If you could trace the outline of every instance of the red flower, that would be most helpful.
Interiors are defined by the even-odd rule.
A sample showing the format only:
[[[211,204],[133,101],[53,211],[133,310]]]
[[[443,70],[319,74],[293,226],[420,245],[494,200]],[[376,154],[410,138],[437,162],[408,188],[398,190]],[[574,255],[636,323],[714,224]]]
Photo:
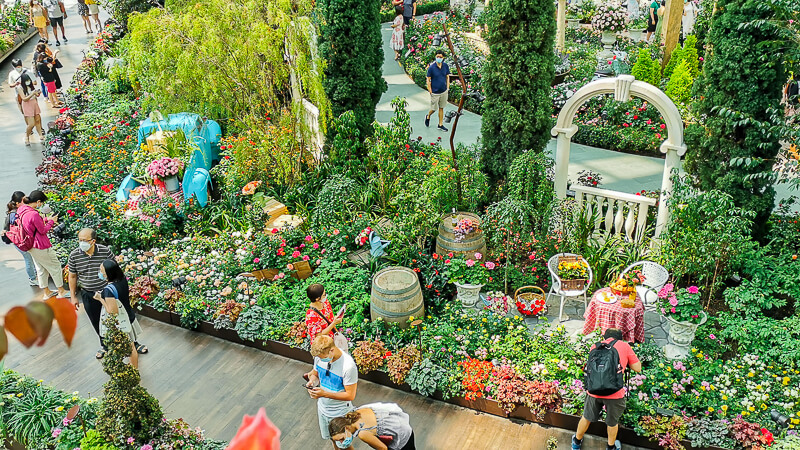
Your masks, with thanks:
[[[67,210],[67,214],[71,217],[74,217],[75,213],[73,210]]]
[[[662,130],[665,129],[666,125],[662,123],[662,124],[659,125],[659,126]]]

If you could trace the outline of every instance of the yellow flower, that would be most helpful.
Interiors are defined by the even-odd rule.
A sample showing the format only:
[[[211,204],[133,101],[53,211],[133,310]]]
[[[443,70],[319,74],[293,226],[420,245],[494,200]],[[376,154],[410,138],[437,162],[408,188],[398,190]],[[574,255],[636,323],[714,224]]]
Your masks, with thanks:
[[[728,406],[726,405],[722,405],[721,408],[723,411],[727,411],[728,410]]]
[[[788,377],[783,377],[782,382],[783,385],[788,385],[790,380],[790,378]]]
[[[747,375],[749,377],[753,377],[755,376],[754,372],[750,371]]]
[[[60,412],[64,410],[64,407],[63,406],[59,406],[55,408],[56,413],[57,412]]]
[[[708,407],[708,412],[712,413],[714,412],[714,408],[712,407]]]
[[[748,409],[748,411],[755,411],[755,408],[753,406],[749,406]]]

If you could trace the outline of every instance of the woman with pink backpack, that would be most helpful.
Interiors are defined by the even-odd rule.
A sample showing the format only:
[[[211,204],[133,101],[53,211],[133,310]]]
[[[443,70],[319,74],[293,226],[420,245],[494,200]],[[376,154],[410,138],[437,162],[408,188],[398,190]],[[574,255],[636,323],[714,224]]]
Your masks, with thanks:
[[[47,199],[46,195],[41,190],[35,190],[22,199],[22,203],[18,207],[16,215],[17,221],[5,235],[21,250],[29,252],[36,266],[39,287],[43,290],[43,298],[47,299],[57,294],[48,288],[48,278],[52,278],[57,289],[59,297],[69,297],[63,286],[64,282],[62,267],[47,235],[56,223],[57,216],[42,218],[38,210],[43,207]]]
[[[7,205],[7,214],[2,235],[2,241],[7,244],[13,244],[11,240],[6,236],[6,232],[10,230],[10,225],[16,221],[16,215],[18,207],[22,204],[22,200],[26,194],[20,191],[15,191],[12,195],[10,201]],[[38,282],[36,268],[32,258],[28,252],[22,250],[15,245],[14,246],[24,259],[26,272],[31,286],[38,286]]]

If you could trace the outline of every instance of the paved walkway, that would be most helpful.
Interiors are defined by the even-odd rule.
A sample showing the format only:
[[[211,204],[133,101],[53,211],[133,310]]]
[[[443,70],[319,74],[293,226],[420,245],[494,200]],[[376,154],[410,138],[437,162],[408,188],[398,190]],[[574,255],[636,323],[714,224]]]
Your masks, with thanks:
[[[330,449],[319,437],[314,403],[302,387],[300,375],[309,369],[306,364],[143,318],[142,324],[151,353],[140,358],[143,385],[157,398],[169,417],[182,417],[191,424],[205,429],[209,437],[226,440],[233,436],[244,414],[254,414],[259,407],[265,407],[270,418],[282,431],[281,443],[284,449]],[[571,432],[506,419],[477,412],[366,382],[359,382],[357,405],[380,400],[396,402],[411,415],[419,449],[543,449],[548,436],[558,437],[560,449],[567,449]],[[26,349],[12,339],[9,353],[3,362],[6,367],[45,381],[67,392],[77,391],[86,396],[99,396],[107,377],[93,356],[99,342],[85,314],[80,311],[78,330],[70,350],[65,347],[57,329],[44,346]],[[24,125],[9,88],[0,85],[0,157],[5,163],[0,168],[0,195],[9,196],[13,190],[29,191],[38,187],[33,168],[41,161],[41,146],[35,143],[29,148],[23,147]],[[22,258],[11,246],[1,245],[0,250],[0,316],[12,305],[23,304],[38,296],[36,290],[27,285]],[[62,79],[69,81],[89,39],[84,33],[73,3],[69,8],[66,32],[71,43],[61,46]],[[590,450],[604,448],[604,439],[588,436],[584,448]],[[26,60],[30,58],[35,41],[31,41],[15,55]],[[55,113],[43,105],[43,123],[55,119]],[[0,64],[3,79],[10,69],[10,62]],[[471,128],[462,122],[465,133]]]

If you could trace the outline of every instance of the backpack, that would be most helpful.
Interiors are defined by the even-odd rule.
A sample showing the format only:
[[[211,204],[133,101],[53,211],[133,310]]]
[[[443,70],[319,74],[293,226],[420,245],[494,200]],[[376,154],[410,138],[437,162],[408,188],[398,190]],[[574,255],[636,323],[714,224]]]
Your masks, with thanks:
[[[8,214],[7,214],[4,225],[3,230],[7,232],[10,228],[10,223],[15,221],[16,217],[16,212],[12,212]],[[5,243],[9,245],[13,243],[11,241],[7,236],[6,238],[5,233],[0,237],[0,238]],[[13,214],[14,218],[12,220],[12,216]]]
[[[790,100],[791,99],[800,95],[800,81],[791,81],[789,84],[787,91],[787,96]]]
[[[9,224],[9,229],[4,236],[7,238],[23,252],[29,251],[34,246],[34,234],[28,234],[24,229],[22,222],[22,214],[17,213],[14,222]]]
[[[613,346],[618,340],[614,339],[610,343],[600,342],[596,343],[594,349],[590,351],[587,364],[585,368],[585,387],[590,394],[602,396],[612,395],[624,387],[624,375],[622,370],[620,370],[620,359],[619,352]]]

